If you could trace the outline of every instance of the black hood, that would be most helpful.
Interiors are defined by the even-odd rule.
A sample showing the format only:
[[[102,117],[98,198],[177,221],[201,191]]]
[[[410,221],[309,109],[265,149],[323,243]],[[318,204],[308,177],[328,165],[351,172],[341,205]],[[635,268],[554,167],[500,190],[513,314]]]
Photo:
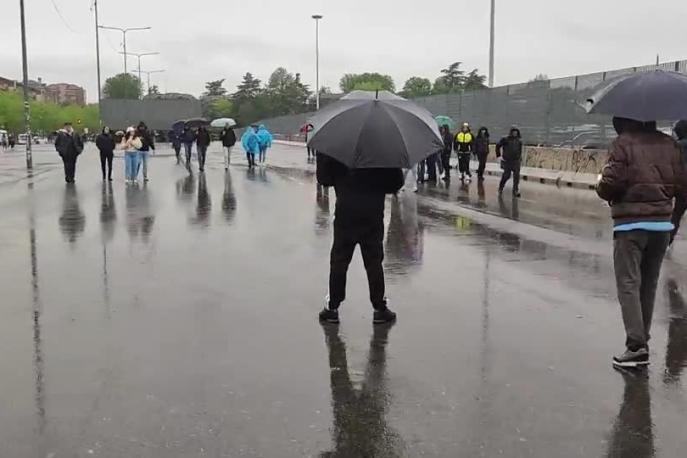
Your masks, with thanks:
[[[490,136],[489,133],[488,129],[485,127],[480,127],[477,134],[478,137],[483,136],[488,137]]]
[[[520,130],[516,127],[512,127],[509,132],[509,136],[513,136],[517,138],[521,138],[521,134]],[[515,135],[512,134],[515,132]]]
[[[678,139],[682,140],[687,138],[687,120],[681,120],[676,123],[674,127],[674,131]]]

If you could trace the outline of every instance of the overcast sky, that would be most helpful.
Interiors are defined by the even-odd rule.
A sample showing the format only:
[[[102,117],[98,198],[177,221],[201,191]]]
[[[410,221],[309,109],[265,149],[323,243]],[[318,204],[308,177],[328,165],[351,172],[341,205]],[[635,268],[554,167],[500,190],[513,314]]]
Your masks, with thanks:
[[[438,2],[423,0],[201,0],[182,2],[159,0],[99,0],[100,24],[123,27],[152,26],[152,31],[130,32],[127,41],[129,52],[160,51],[160,56],[144,57],[141,68],[151,70],[166,69],[165,73],[152,75],[152,81],[164,91],[200,94],[207,80],[226,78],[225,87],[231,92],[248,70],[264,81],[278,65],[302,74],[303,80],[314,88],[314,22],[310,15],[317,13],[324,15],[320,28],[321,84],[336,89],[342,73],[372,71],[391,74],[399,90],[408,77],[417,75],[434,79],[451,61],[463,61],[466,69],[477,68],[486,75],[488,68],[489,22],[489,0],[454,0]],[[497,0],[496,81],[498,85],[526,81],[540,72],[555,77],[653,63],[658,52],[662,61],[687,59],[687,0],[573,0]],[[45,82],[70,82],[86,87],[89,101],[97,100],[93,0],[32,0],[26,2],[30,78],[42,77]],[[0,76],[21,79],[21,49],[18,0],[3,0],[0,9]],[[120,32],[101,31],[101,58],[103,79],[123,70]],[[129,70],[136,67],[136,58],[129,58]],[[428,9],[438,3],[441,9]]]

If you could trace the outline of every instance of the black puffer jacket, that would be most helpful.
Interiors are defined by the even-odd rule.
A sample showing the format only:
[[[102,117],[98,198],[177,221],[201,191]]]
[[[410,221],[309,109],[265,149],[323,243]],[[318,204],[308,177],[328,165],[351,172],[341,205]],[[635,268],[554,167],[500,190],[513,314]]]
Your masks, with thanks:
[[[502,138],[496,146],[496,157],[502,157],[505,162],[521,162],[522,158],[522,153],[523,147],[521,137],[520,130],[516,128],[512,128],[509,134],[509,136]]]
[[[488,156],[489,152],[489,133],[486,127],[481,127],[474,141],[474,150],[475,154],[479,157],[484,157]]]
[[[403,174],[401,169],[391,168],[359,169],[349,169],[341,163],[325,155],[317,153],[317,180],[320,185],[328,187],[333,186],[336,192],[335,224],[340,225],[371,224],[383,224],[385,199],[386,194],[395,194],[403,185]]]
[[[112,134],[102,132],[96,139],[96,145],[100,152],[104,154],[109,155],[113,154],[115,147],[115,140]]]

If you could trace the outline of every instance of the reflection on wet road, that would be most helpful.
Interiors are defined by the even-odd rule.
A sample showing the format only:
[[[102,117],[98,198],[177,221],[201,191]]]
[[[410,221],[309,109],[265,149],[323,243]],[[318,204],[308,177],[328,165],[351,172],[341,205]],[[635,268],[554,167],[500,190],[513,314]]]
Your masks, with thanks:
[[[1,330],[0,457],[43,457],[336,456],[683,457],[687,354],[686,242],[681,238],[666,261],[657,304],[649,370],[643,374],[620,374],[610,369],[609,358],[624,342],[611,265],[610,225],[606,210],[588,193],[525,183],[522,200],[496,197],[496,182],[429,186],[387,199],[385,265],[391,304],[400,316],[394,328],[372,327],[365,274],[359,253],[353,258],[340,327],[319,327],[316,317],[326,291],[335,194],[316,187],[304,150],[275,147],[268,168],[249,171],[237,161],[225,174],[220,153],[211,149],[205,174],[190,174],[162,149],[150,161],[150,182],[125,187],[118,158],[114,183],[101,184],[97,154],[84,153],[74,186],[64,186],[55,157],[36,152],[37,171],[1,183],[0,287],[3,292]],[[22,157],[0,156],[18,174]]]

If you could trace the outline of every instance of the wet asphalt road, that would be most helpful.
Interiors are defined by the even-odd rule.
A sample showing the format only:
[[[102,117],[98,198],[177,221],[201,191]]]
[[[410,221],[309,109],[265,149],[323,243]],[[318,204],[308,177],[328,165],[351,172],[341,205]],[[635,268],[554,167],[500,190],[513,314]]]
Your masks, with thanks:
[[[334,196],[316,192],[311,169],[300,150],[277,145],[271,153],[272,167],[249,174],[237,153],[229,173],[224,172],[219,154],[211,154],[205,175],[189,174],[165,150],[151,160],[148,186],[125,187],[122,159],[115,159],[115,182],[102,186],[95,152],[89,148],[79,162],[76,187],[65,187],[55,153],[39,146],[34,175],[27,178],[21,153],[0,154],[0,288],[3,292],[0,313],[0,457],[359,457],[445,456],[450,457],[683,457],[686,447],[687,382],[682,378],[687,362],[687,241],[680,239],[664,269],[652,338],[652,365],[647,373],[628,376],[613,371],[609,356],[622,348],[623,337],[610,260],[610,223],[606,210],[590,192],[526,183],[521,202],[495,198],[496,183],[428,187],[387,200],[386,268],[391,305],[400,315],[395,327],[372,327],[362,262],[357,254],[349,272],[349,292],[340,327],[320,327],[316,318],[326,287]]]

